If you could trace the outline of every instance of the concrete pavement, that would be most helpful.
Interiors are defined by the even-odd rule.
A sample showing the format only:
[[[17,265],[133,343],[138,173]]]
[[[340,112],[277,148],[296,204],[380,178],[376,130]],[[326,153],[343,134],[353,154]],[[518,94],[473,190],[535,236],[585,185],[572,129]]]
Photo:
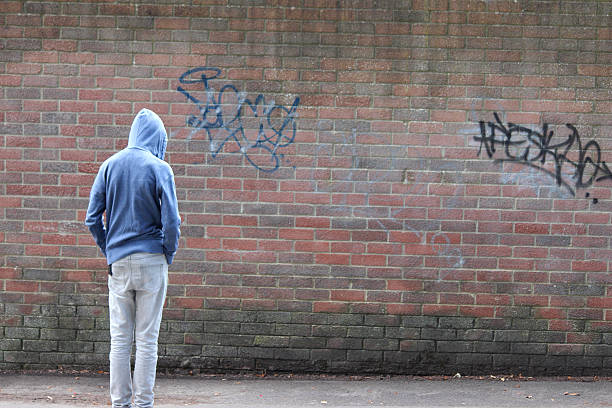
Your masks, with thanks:
[[[412,407],[416,408],[485,407],[505,408],[530,407],[612,407],[612,380],[587,378],[578,380],[524,379],[520,380],[504,377],[428,379],[420,377],[395,377],[385,378],[363,377],[292,376],[286,375],[273,377],[206,375],[191,376],[160,376],[156,384],[156,408],[179,407],[227,408],[288,407],[294,408],[305,407]],[[0,374],[0,408],[77,407],[109,406],[107,375],[88,376],[48,373],[43,375],[21,374]]]

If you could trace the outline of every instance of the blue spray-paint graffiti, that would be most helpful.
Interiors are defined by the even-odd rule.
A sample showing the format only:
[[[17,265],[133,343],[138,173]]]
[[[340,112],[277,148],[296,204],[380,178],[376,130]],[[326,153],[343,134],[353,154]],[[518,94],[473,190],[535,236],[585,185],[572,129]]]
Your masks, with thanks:
[[[198,132],[204,131],[209,142],[212,156],[217,157],[229,140],[235,142],[238,149],[252,166],[264,172],[272,172],[278,169],[283,158],[282,148],[289,146],[295,140],[297,111],[301,99],[297,96],[289,108],[275,104],[274,100],[266,103],[264,95],[259,94],[254,101],[249,99],[232,84],[222,86],[217,95],[209,82],[220,77],[221,69],[209,67],[199,67],[187,71],[180,76],[179,81],[182,85],[202,84],[205,95],[204,101],[194,96],[194,91],[189,91],[178,85],[177,90],[186,96],[187,100],[193,102],[199,111],[198,115],[190,114],[186,123],[193,128],[190,139]]]

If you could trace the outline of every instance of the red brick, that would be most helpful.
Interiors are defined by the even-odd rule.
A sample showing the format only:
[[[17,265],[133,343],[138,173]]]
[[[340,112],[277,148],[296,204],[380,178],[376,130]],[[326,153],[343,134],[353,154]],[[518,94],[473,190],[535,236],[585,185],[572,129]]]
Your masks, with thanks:
[[[346,313],[348,309],[348,305],[343,302],[314,302],[313,307],[313,312],[318,313]]]
[[[201,309],[203,306],[204,298],[195,298],[191,297],[187,298],[181,297],[173,297],[169,299],[169,307],[175,307],[189,309]]]
[[[423,315],[444,316],[454,316],[458,315],[458,307],[451,305],[423,305]]]
[[[421,315],[421,305],[401,304],[386,304],[387,313],[391,315]]]
[[[317,264],[344,265],[348,265],[350,261],[350,255],[342,254],[316,254],[315,258]]]
[[[331,290],[331,300],[334,301],[359,302],[366,300],[365,299],[365,292],[358,290]]]
[[[17,281],[7,280],[5,283],[5,290],[8,292],[39,292],[39,283],[35,281]]]
[[[155,28],[157,29],[184,30],[189,29],[190,21],[188,18],[179,18],[161,17],[155,19]]]

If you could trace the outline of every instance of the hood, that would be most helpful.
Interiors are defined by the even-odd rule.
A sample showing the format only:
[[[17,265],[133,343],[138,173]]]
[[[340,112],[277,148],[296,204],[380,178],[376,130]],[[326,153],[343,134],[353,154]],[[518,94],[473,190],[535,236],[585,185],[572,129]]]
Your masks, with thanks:
[[[164,158],[167,142],[167,134],[162,121],[158,115],[149,109],[143,108],[136,116],[131,126],[128,143],[128,147],[137,147],[147,150],[160,159]]]

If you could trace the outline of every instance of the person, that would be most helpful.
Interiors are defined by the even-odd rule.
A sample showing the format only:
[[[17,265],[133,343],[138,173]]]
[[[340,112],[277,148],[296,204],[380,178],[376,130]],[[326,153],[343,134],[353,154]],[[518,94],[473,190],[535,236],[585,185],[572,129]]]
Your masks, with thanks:
[[[172,263],[177,250],[180,233],[180,221],[173,173],[171,167],[163,160],[167,144],[167,133],[159,116],[150,110],[142,109],[136,116],[132,123],[127,147],[108,158],[100,167],[92,187],[85,222],[106,259],[109,269],[108,285],[111,344],[109,356],[110,364],[110,394],[113,407],[132,407],[132,398],[136,407],[152,407],[154,400],[153,388],[156,374],[158,338],[167,286],[168,265]],[[132,382],[130,358],[134,336],[136,345],[134,373]],[[102,222],[106,211],[106,227]]]

